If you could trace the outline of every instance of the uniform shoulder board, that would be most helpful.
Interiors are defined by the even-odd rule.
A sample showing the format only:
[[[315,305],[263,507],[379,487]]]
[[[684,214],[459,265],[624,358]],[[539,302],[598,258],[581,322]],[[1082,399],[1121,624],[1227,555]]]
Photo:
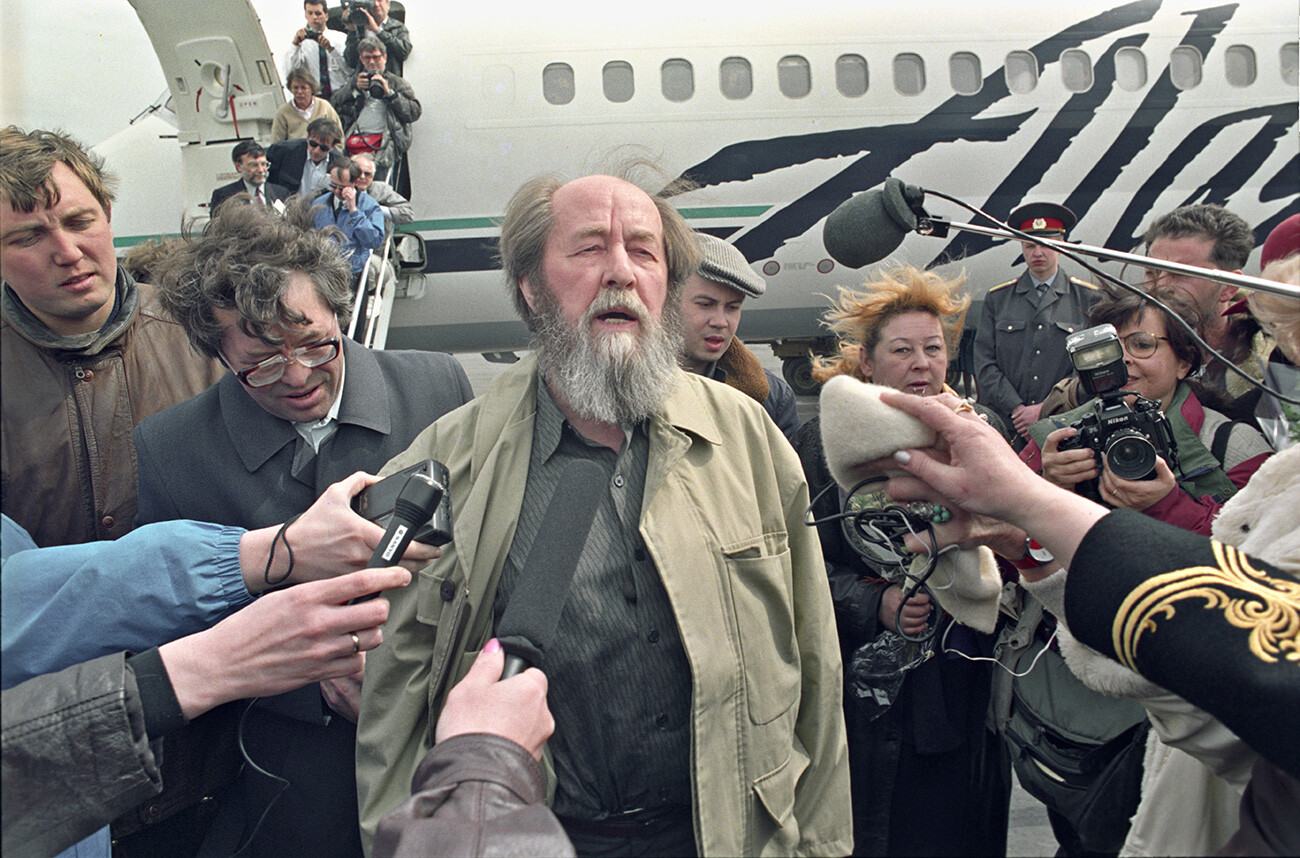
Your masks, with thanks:
[[[1017,281],[1017,279],[1013,279],[997,285],[990,287],[988,291],[991,292],[1005,288],[1014,285]]]
[[[1096,285],[1073,276],[1069,276],[1069,281],[1073,284],[1092,290],[1099,290]]]

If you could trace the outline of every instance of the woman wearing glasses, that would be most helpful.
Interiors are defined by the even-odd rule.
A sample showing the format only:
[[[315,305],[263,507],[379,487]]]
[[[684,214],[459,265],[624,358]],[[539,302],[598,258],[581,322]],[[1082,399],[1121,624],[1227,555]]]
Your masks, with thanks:
[[[1104,504],[1141,511],[1154,518],[1208,536],[1212,522],[1224,502],[1243,486],[1273,451],[1255,427],[1235,422],[1201,404],[1189,379],[1202,362],[1198,344],[1168,313],[1141,296],[1126,292],[1119,296],[1107,296],[1094,305],[1089,317],[1091,325],[1112,324],[1122,340],[1129,380],[1124,389],[1156,402],[1170,422],[1176,444],[1178,461],[1176,470],[1159,458],[1153,479],[1129,480],[1114,476],[1088,448],[1059,450],[1059,443],[1077,433],[1070,425],[1090,403],[1043,420],[1031,427],[1032,440],[1020,456],[1055,484],[1071,489],[1088,480],[1098,479],[1098,495]],[[1199,328],[1197,310],[1178,294],[1161,294],[1160,299],[1188,323]]]

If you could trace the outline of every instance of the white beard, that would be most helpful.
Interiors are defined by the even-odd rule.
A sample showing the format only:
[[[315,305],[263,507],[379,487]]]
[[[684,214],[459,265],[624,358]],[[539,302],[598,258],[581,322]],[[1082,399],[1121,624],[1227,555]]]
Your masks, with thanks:
[[[539,284],[535,314],[537,325],[534,341],[541,374],[558,396],[583,417],[611,424],[632,425],[649,417],[664,401],[678,382],[678,358],[682,344],[680,317],[671,300],[665,304],[662,320],[653,320],[634,294],[621,290],[602,290],[576,327],[565,322],[547,285]],[[626,307],[638,315],[639,330],[593,335],[591,323],[595,316],[614,307]]]

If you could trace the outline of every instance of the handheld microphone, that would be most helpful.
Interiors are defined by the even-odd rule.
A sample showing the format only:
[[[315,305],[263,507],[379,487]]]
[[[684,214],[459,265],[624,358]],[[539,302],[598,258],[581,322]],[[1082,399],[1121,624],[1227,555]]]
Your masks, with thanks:
[[[530,666],[542,666],[545,645],[553,640],[556,627],[607,480],[605,472],[591,461],[575,460],[565,466],[541,521],[537,534],[521,567],[513,591],[497,628],[497,637],[507,654],[501,679],[508,679]]]
[[[919,216],[926,214],[922,207],[925,191],[918,186],[905,184],[900,180],[890,176],[882,186],[860,193],[843,203],[828,216],[823,228],[823,241],[829,255],[845,267],[859,268],[886,258],[899,247],[907,233],[916,230]]]
[[[409,477],[394,503],[393,512],[383,537],[372,555],[367,568],[378,568],[392,566],[403,555],[419,528],[431,519],[443,496],[445,488],[426,474],[417,472]],[[352,600],[353,604],[373,598],[379,594],[373,593]]]

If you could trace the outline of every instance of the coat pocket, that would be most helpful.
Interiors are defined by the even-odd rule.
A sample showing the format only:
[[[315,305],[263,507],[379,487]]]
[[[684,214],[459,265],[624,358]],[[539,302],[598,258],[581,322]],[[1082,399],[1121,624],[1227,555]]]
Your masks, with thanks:
[[[795,800],[796,787],[800,778],[809,765],[809,759],[799,748],[795,748],[784,762],[774,770],[757,778],[754,783],[755,793],[760,803],[778,827],[784,828],[793,815]]]
[[[451,655],[460,651],[457,641],[463,634],[471,614],[468,591],[463,579],[457,572],[459,566],[452,566],[451,575],[432,572],[440,564],[435,564],[419,571],[416,618],[419,623],[429,628],[429,634],[434,638],[429,677],[429,700],[432,711],[437,711],[438,704],[448,686],[449,679],[459,676],[459,662]]]
[[[729,579],[732,603],[739,639],[749,713],[753,724],[767,724],[791,709],[799,700],[801,673],[793,618],[791,556],[783,538],[775,546],[771,537],[760,537],[722,548]]]

